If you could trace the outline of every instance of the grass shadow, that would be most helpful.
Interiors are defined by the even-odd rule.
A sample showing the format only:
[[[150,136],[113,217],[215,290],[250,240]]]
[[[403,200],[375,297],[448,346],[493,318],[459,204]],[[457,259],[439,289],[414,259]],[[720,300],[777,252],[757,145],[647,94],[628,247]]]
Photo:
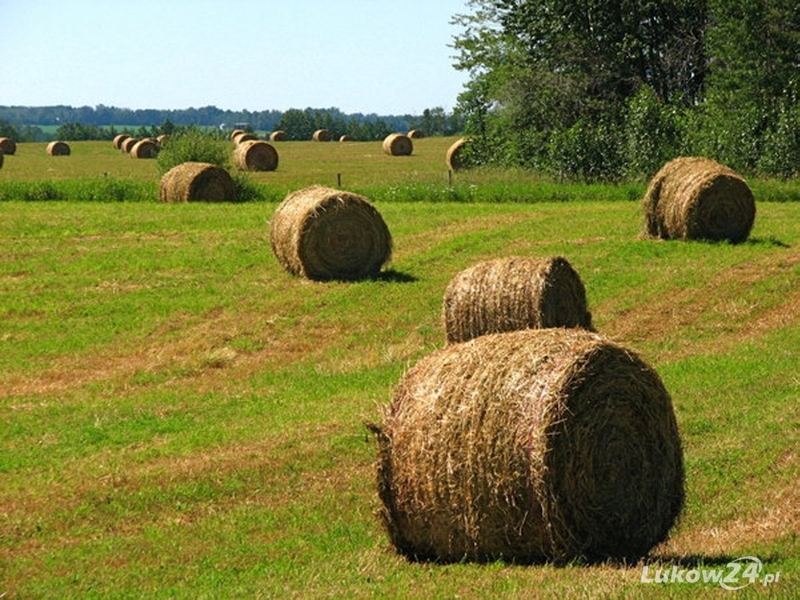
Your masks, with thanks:
[[[379,281],[395,283],[410,283],[418,281],[418,277],[392,269],[390,269],[381,272],[371,279],[374,281]]]
[[[779,240],[773,236],[769,236],[764,238],[758,237],[752,237],[747,240],[744,244],[755,246],[777,247],[782,248],[788,248],[792,247],[788,244]]]

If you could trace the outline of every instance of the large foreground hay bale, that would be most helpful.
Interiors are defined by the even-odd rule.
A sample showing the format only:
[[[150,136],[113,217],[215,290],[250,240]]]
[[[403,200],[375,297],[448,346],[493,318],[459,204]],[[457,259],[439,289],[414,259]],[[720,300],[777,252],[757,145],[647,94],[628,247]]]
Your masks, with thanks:
[[[13,139],[6,137],[0,137],[0,148],[4,155],[14,155],[16,151],[17,147],[16,143]]]
[[[461,138],[452,144],[448,149],[446,153],[446,162],[450,171],[456,171],[468,168],[467,151],[468,140],[465,138]]]
[[[668,162],[651,180],[643,201],[646,231],[648,236],[665,239],[697,240],[727,240],[736,243],[746,240],[753,226],[756,210],[753,194],[744,179],[732,170],[710,159],[699,157],[681,157]]]
[[[616,559],[637,560],[666,538],[682,508],[684,499],[682,450],[671,400],[657,373],[632,353],[592,333],[576,329],[542,329],[489,335],[446,347],[427,356],[405,374],[396,389],[381,426],[369,426],[378,435],[378,491],[383,504],[382,517],[392,543],[400,553],[417,560],[458,561],[462,560],[531,562]]]
[[[47,154],[51,156],[69,156],[71,152],[70,146],[66,142],[60,141],[52,141],[47,145],[46,150]]]
[[[161,202],[179,202],[202,201],[219,202],[235,200],[236,193],[235,184],[229,173],[221,167],[209,163],[195,162],[185,162],[173,168],[163,175],[160,182],[159,198]]]
[[[443,315],[447,341],[451,343],[464,341],[490,333],[498,333],[530,328],[575,327],[591,328],[591,314],[587,309],[586,291],[580,277],[564,257],[539,258],[512,257],[481,262],[457,274],[446,287],[443,304]]]
[[[279,160],[278,154],[275,148],[267,142],[258,140],[250,140],[238,144],[234,150],[233,155],[233,161],[236,168],[241,171],[273,171],[277,169]]]
[[[398,133],[394,133],[387,136],[384,140],[382,146],[384,153],[390,156],[408,156],[412,154],[413,150],[413,143],[407,135]]]
[[[152,139],[146,138],[148,139],[143,139],[137,142],[130,148],[129,153],[132,158],[143,159],[152,159],[156,158],[160,150],[160,147],[157,141]]]
[[[291,273],[315,280],[355,280],[377,275],[382,267],[390,258],[392,246],[391,235],[381,215],[365,197],[349,192],[318,186],[314,186],[289,194],[277,209],[272,219],[270,235],[272,249],[281,265]]]
[[[319,129],[314,132],[312,136],[312,140],[314,141],[327,142],[331,140],[331,135],[328,129]]]
[[[117,135],[113,139],[112,144],[115,149],[120,150],[123,142],[127,139],[131,137],[130,135],[122,133]]]
[[[274,142],[285,141],[289,138],[286,132],[282,130],[277,130],[272,132],[271,132],[269,137],[270,141]]]

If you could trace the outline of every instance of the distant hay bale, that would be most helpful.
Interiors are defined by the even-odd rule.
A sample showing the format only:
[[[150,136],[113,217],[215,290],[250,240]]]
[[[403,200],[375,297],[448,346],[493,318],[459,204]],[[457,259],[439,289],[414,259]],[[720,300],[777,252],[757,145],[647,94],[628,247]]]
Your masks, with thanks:
[[[409,138],[414,139],[421,139],[425,137],[425,135],[423,131],[416,129],[412,129],[407,134]]]
[[[129,137],[121,141],[120,150],[129,155],[132,149],[140,140],[133,137]]]
[[[229,173],[223,168],[210,163],[194,162],[185,162],[173,168],[163,175],[160,181],[159,198],[160,202],[186,202],[197,201],[220,202],[235,200],[236,192],[235,184]]]
[[[353,141],[353,137],[347,134],[344,134],[340,136],[339,141],[342,142],[348,142]]]
[[[488,335],[438,350],[419,361],[400,380],[381,425],[368,425],[378,440],[378,486],[384,524],[395,549],[411,559],[447,562],[503,560],[520,563],[618,560],[636,561],[665,539],[683,507],[684,475],[681,445],[671,399],[658,374],[633,353],[593,333],[575,329],[543,329]]]
[[[245,130],[239,129],[238,128],[231,131],[230,136],[229,136],[231,141],[235,141],[236,136],[246,133]]]
[[[413,150],[413,143],[407,135],[398,133],[394,133],[387,136],[384,140],[382,146],[384,153],[390,156],[408,156],[412,154]]]
[[[161,134],[156,137],[156,142],[158,143],[159,147],[163,146],[164,142],[165,144],[169,138],[169,134]]]
[[[247,132],[241,132],[234,136],[233,136],[232,140],[236,146],[248,141],[254,141],[258,139],[258,138],[255,134]]]
[[[234,150],[233,155],[233,161],[236,168],[241,171],[273,171],[277,169],[279,160],[278,154],[274,147],[265,141],[255,140],[250,140],[239,144]]]
[[[312,141],[327,142],[331,140],[331,135],[328,129],[318,129],[313,133],[312,137]]]
[[[52,141],[47,145],[46,150],[47,154],[51,156],[69,156],[71,152],[70,146],[66,142],[60,141]]]
[[[282,130],[278,130],[271,132],[269,138],[271,142],[276,142],[285,141],[289,138],[286,132]]]
[[[15,154],[17,147],[16,143],[13,139],[6,137],[0,137],[0,150],[2,150],[3,154],[9,156]]]
[[[365,197],[349,192],[318,186],[314,186],[291,193],[286,197],[276,210],[271,223],[270,237],[272,249],[279,262],[288,272],[314,280],[357,280],[377,275],[391,256],[392,242],[390,233],[381,215]]]
[[[448,149],[446,153],[446,162],[450,171],[458,171],[469,167],[469,162],[466,157],[468,141],[466,138],[461,138],[452,144]]]
[[[159,152],[159,146],[156,140],[147,138],[139,141],[134,144],[129,151],[131,158],[144,159],[152,159],[156,158]]]
[[[734,243],[745,241],[749,235],[754,223],[756,210],[754,196],[744,179],[732,170],[710,159],[699,157],[681,157],[668,162],[651,180],[643,200],[646,234],[653,238],[691,240],[728,240]]]
[[[120,150],[123,142],[127,139],[131,137],[130,135],[122,133],[124,134],[119,134],[114,137],[112,142],[114,149]]]
[[[4,160],[4,153],[0,147],[0,170],[3,166]]]
[[[443,318],[448,343],[463,342],[481,335],[533,328],[574,327],[592,328],[591,314],[587,309],[585,288],[578,274],[564,257],[554,257],[539,259],[519,257],[512,257],[481,262],[457,274],[446,287],[443,304]]]

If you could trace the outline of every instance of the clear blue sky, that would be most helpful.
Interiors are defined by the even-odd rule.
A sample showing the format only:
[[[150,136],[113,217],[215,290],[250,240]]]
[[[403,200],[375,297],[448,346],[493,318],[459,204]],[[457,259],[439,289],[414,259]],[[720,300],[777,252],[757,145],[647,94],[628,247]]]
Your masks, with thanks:
[[[248,110],[337,107],[346,113],[417,114],[436,105],[451,111],[468,76],[453,69],[452,37],[460,31],[449,22],[455,14],[469,12],[463,0],[0,0],[0,105],[103,105],[131,108],[177,109],[213,105],[223,109]]]

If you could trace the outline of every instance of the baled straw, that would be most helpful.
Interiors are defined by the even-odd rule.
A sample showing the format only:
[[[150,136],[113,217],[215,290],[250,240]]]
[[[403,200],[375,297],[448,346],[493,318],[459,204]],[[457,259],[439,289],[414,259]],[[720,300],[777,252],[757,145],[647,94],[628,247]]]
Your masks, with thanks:
[[[0,168],[2,168],[4,161],[4,153],[2,150],[2,148],[0,148]]]
[[[446,153],[446,162],[450,171],[456,171],[464,169],[468,167],[468,162],[466,156],[466,148],[469,141],[465,138],[461,138],[452,144],[448,149]]]
[[[753,194],[744,179],[732,170],[710,159],[699,157],[681,157],[668,162],[651,180],[643,200],[646,234],[653,238],[691,240],[728,240],[737,244],[747,239],[754,223],[756,210]]]
[[[349,192],[318,186],[314,186],[291,193],[276,209],[271,224],[270,236],[272,250],[280,263],[288,272],[314,280],[353,280],[376,276],[391,256],[392,242],[390,233],[380,214],[365,197]]]
[[[122,133],[117,135],[113,138],[112,144],[115,149],[120,150],[123,142],[131,136],[127,134]]]
[[[70,146],[66,142],[60,141],[52,141],[47,145],[46,150],[47,154],[51,156],[69,156],[71,152]]]
[[[132,137],[128,137],[123,140],[120,145],[120,150],[125,153],[129,155],[133,148],[140,140],[136,138]]]
[[[412,129],[407,134],[409,138],[414,139],[421,139],[425,137],[424,131],[416,129]]]
[[[408,156],[412,154],[413,150],[413,143],[407,135],[398,133],[394,133],[387,136],[384,140],[382,146],[384,153],[390,156]]]
[[[277,130],[270,133],[269,140],[273,142],[285,141],[289,138],[286,132],[282,130]]]
[[[353,141],[353,137],[348,134],[344,134],[340,136],[339,141],[342,142],[348,142]]]
[[[234,150],[233,155],[233,161],[236,168],[241,171],[273,171],[277,169],[279,160],[277,151],[274,147],[265,141],[257,140],[250,140],[238,144]]]
[[[666,538],[684,505],[684,474],[680,440],[671,400],[657,373],[631,352],[595,334],[577,329],[542,329],[489,335],[443,348],[422,359],[400,380],[381,426],[370,425],[378,440],[378,487],[384,524],[395,548],[410,559],[448,562],[505,560],[519,563],[618,560],[637,560]]]
[[[169,170],[160,180],[159,198],[161,202],[181,202],[200,201],[219,202],[235,200],[236,192],[235,184],[229,173],[221,167],[209,163],[195,162],[185,162]]]
[[[312,137],[312,141],[327,142],[331,140],[331,135],[328,129],[318,129],[313,133]]]
[[[152,159],[156,158],[160,150],[158,142],[150,138],[146,138],[135,143],[130,149],[129,153],[132,158],[143,159]]]
[[[4,154],[9,156],[15,154],[17,147],[16,143],[13,139],[6,137],[0,137],[0,149]]]
[[[579,275],[564,257],[539,258],[511,257],[480,262],[457,274],[446,287],[443,304],[443,315],[447,341],[451,343],[464,341],[489,333],[497,333],[530,328],[575,327],[592,328],[591,314],[587,309],[586,291]]]

